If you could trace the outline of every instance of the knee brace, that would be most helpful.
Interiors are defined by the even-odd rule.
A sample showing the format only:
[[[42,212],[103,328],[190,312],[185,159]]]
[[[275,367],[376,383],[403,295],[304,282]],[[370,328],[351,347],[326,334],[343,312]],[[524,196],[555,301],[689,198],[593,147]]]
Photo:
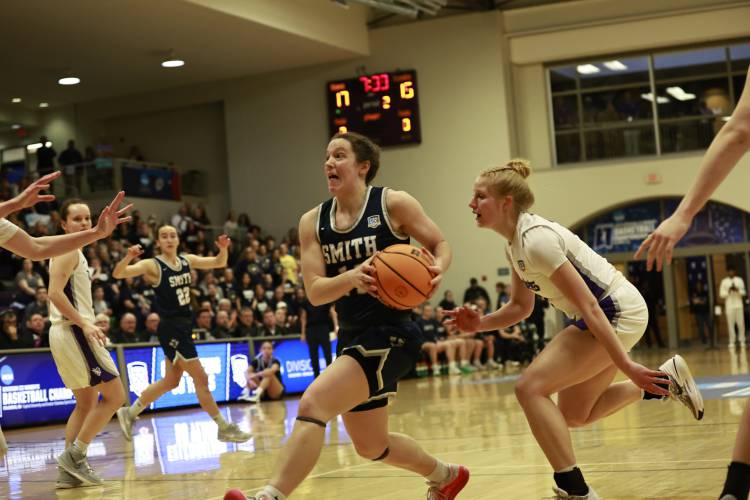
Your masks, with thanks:
[[[325,429],[327,425],[326,423],[322,421],[315,418],[302,416],[297,416],[296,419],[298,421],[310,423],[323,427]]]
[[[373,461],[380,461],[385,459],[389,454],[389,447],[386,447],[382,454],[378,457],[374,459],[371,460]]]

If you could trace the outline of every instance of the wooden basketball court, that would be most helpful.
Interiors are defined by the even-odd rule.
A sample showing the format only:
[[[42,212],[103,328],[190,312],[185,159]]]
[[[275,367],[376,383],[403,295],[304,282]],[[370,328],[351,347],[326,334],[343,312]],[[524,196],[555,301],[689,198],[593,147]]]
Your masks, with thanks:
[[[89,448],[90,463],[107,481],[103,487],[54,490],[56,471],[55,456],[64,450],[62,425],[6,432],[10,452],[0,460],[0,498],[33,498],[218,499],[231,486],[250,492],[264,483],[296,417],[297,399],[288,399],[282,402],[224,406],[225,415],[255,435],[248,443],[236,445],[217,442],[215,424],[198,409],[144,415],[137,421],[133,443],[125,442],[114,419]],[[739,419],[750,389],[747,351],[715,351],[694,350],[683,352],[707,397],[705,420],[696,422],[685,407],[673,402],[642,401],[592,426],[572,431],[579,463],[586,477],[604,499],[716,499],[721,490]],[[517,369],[471,375],[411,380],[402,383],[398,399],[391,407],[391,430],[413,435],[429,450],[446,460],[467,465],[473,477],[459,499],[537,499],[551,496],[551,471],[530,432],[512,391]],[[355,454],[340,420],[328,426],[326,444],[316,469],[291,498],[308,499],[423,499],[426,489],[421,478],[391,467],[362,460]],[[669,353],[665,351],[640,351],[635,358],[655,368]]]

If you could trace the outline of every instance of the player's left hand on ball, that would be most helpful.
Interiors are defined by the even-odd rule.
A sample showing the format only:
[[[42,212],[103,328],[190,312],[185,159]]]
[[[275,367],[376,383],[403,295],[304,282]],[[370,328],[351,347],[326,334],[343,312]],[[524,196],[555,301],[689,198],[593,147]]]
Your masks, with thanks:
[[[377,297],[377,288],[375,284],[376,281],[374,277],[376,271],[372,263],[373,260],[377,254],[377,253],[350,271],[350,281],[352,288],[356,288],[358,291],[372,295]]]
[[[217,238],[216,243],[217,246],[222,249],[227,248],[231,244],[231,240],[226,234],[222,234]]]

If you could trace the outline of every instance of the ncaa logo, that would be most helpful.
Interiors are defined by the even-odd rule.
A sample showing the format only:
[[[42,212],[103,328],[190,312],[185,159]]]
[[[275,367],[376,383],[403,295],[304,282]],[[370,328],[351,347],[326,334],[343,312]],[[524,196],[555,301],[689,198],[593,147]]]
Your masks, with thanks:
[[[379,227],[381,224],[380,216],[378,215],[373,215],[368,217],[367,222],[368,220],[368,228],[372,228],[373,229]]]
[[[14,381],[14,373],[12,367],[8,365],[3,365],[0,369],[0,379],[4,385],[11,385]]]

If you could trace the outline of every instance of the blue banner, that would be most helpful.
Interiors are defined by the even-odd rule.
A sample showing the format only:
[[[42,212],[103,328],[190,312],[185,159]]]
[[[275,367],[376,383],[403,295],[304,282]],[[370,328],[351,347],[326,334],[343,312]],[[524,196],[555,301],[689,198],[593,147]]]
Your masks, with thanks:
[[[291,339],[289,340],[282,340],[274,342],[274,351],[273,356],[281,362],[281,370],[282,380],[287,394],[302,393],[314,381],[314,375],[308,349],[307,344],[297,339]],[[326,365],[325,360],[321,351],[319,364],[322,372]],[[260,353],[260,348],[263,341],[256,341],[254,344],[256,353]],[[334,360],[336,350],[337,340],[332,340],[332,349]]]
[[[248,364],[249,353],[248,344],[244,342],[234,342],[230,343],[222,343],[200,344],[196,346],[200,361],[208,376],[210,389],[216,402],[235,401],[240,394],[245,384],[245,374]],[[125,348],[124,352],[131,402],[139,397],[148,385],[165,377],[166,359],[161,347],[147,347],[145,348]],[[192,379],[187,373],[183,373],[179,385],[173,390],[165,394],[151,405],[149,409],[159,409],[197,405],[197,399]]]
[[[641,243],[657,226],[661,219],[659,201],[650,201],[622,208],[600,216],[588,223],[586,238],[587,242],[592,249],[599,253],[618,252],[629,252],[637,250]]]
[[[12,427],[47,423],[66,420],[74,408],[75,402],[72,391],[66,388],[60,377],[50,351],[36,353],[26,353],[0,356],[0,424],[4,427]]]

